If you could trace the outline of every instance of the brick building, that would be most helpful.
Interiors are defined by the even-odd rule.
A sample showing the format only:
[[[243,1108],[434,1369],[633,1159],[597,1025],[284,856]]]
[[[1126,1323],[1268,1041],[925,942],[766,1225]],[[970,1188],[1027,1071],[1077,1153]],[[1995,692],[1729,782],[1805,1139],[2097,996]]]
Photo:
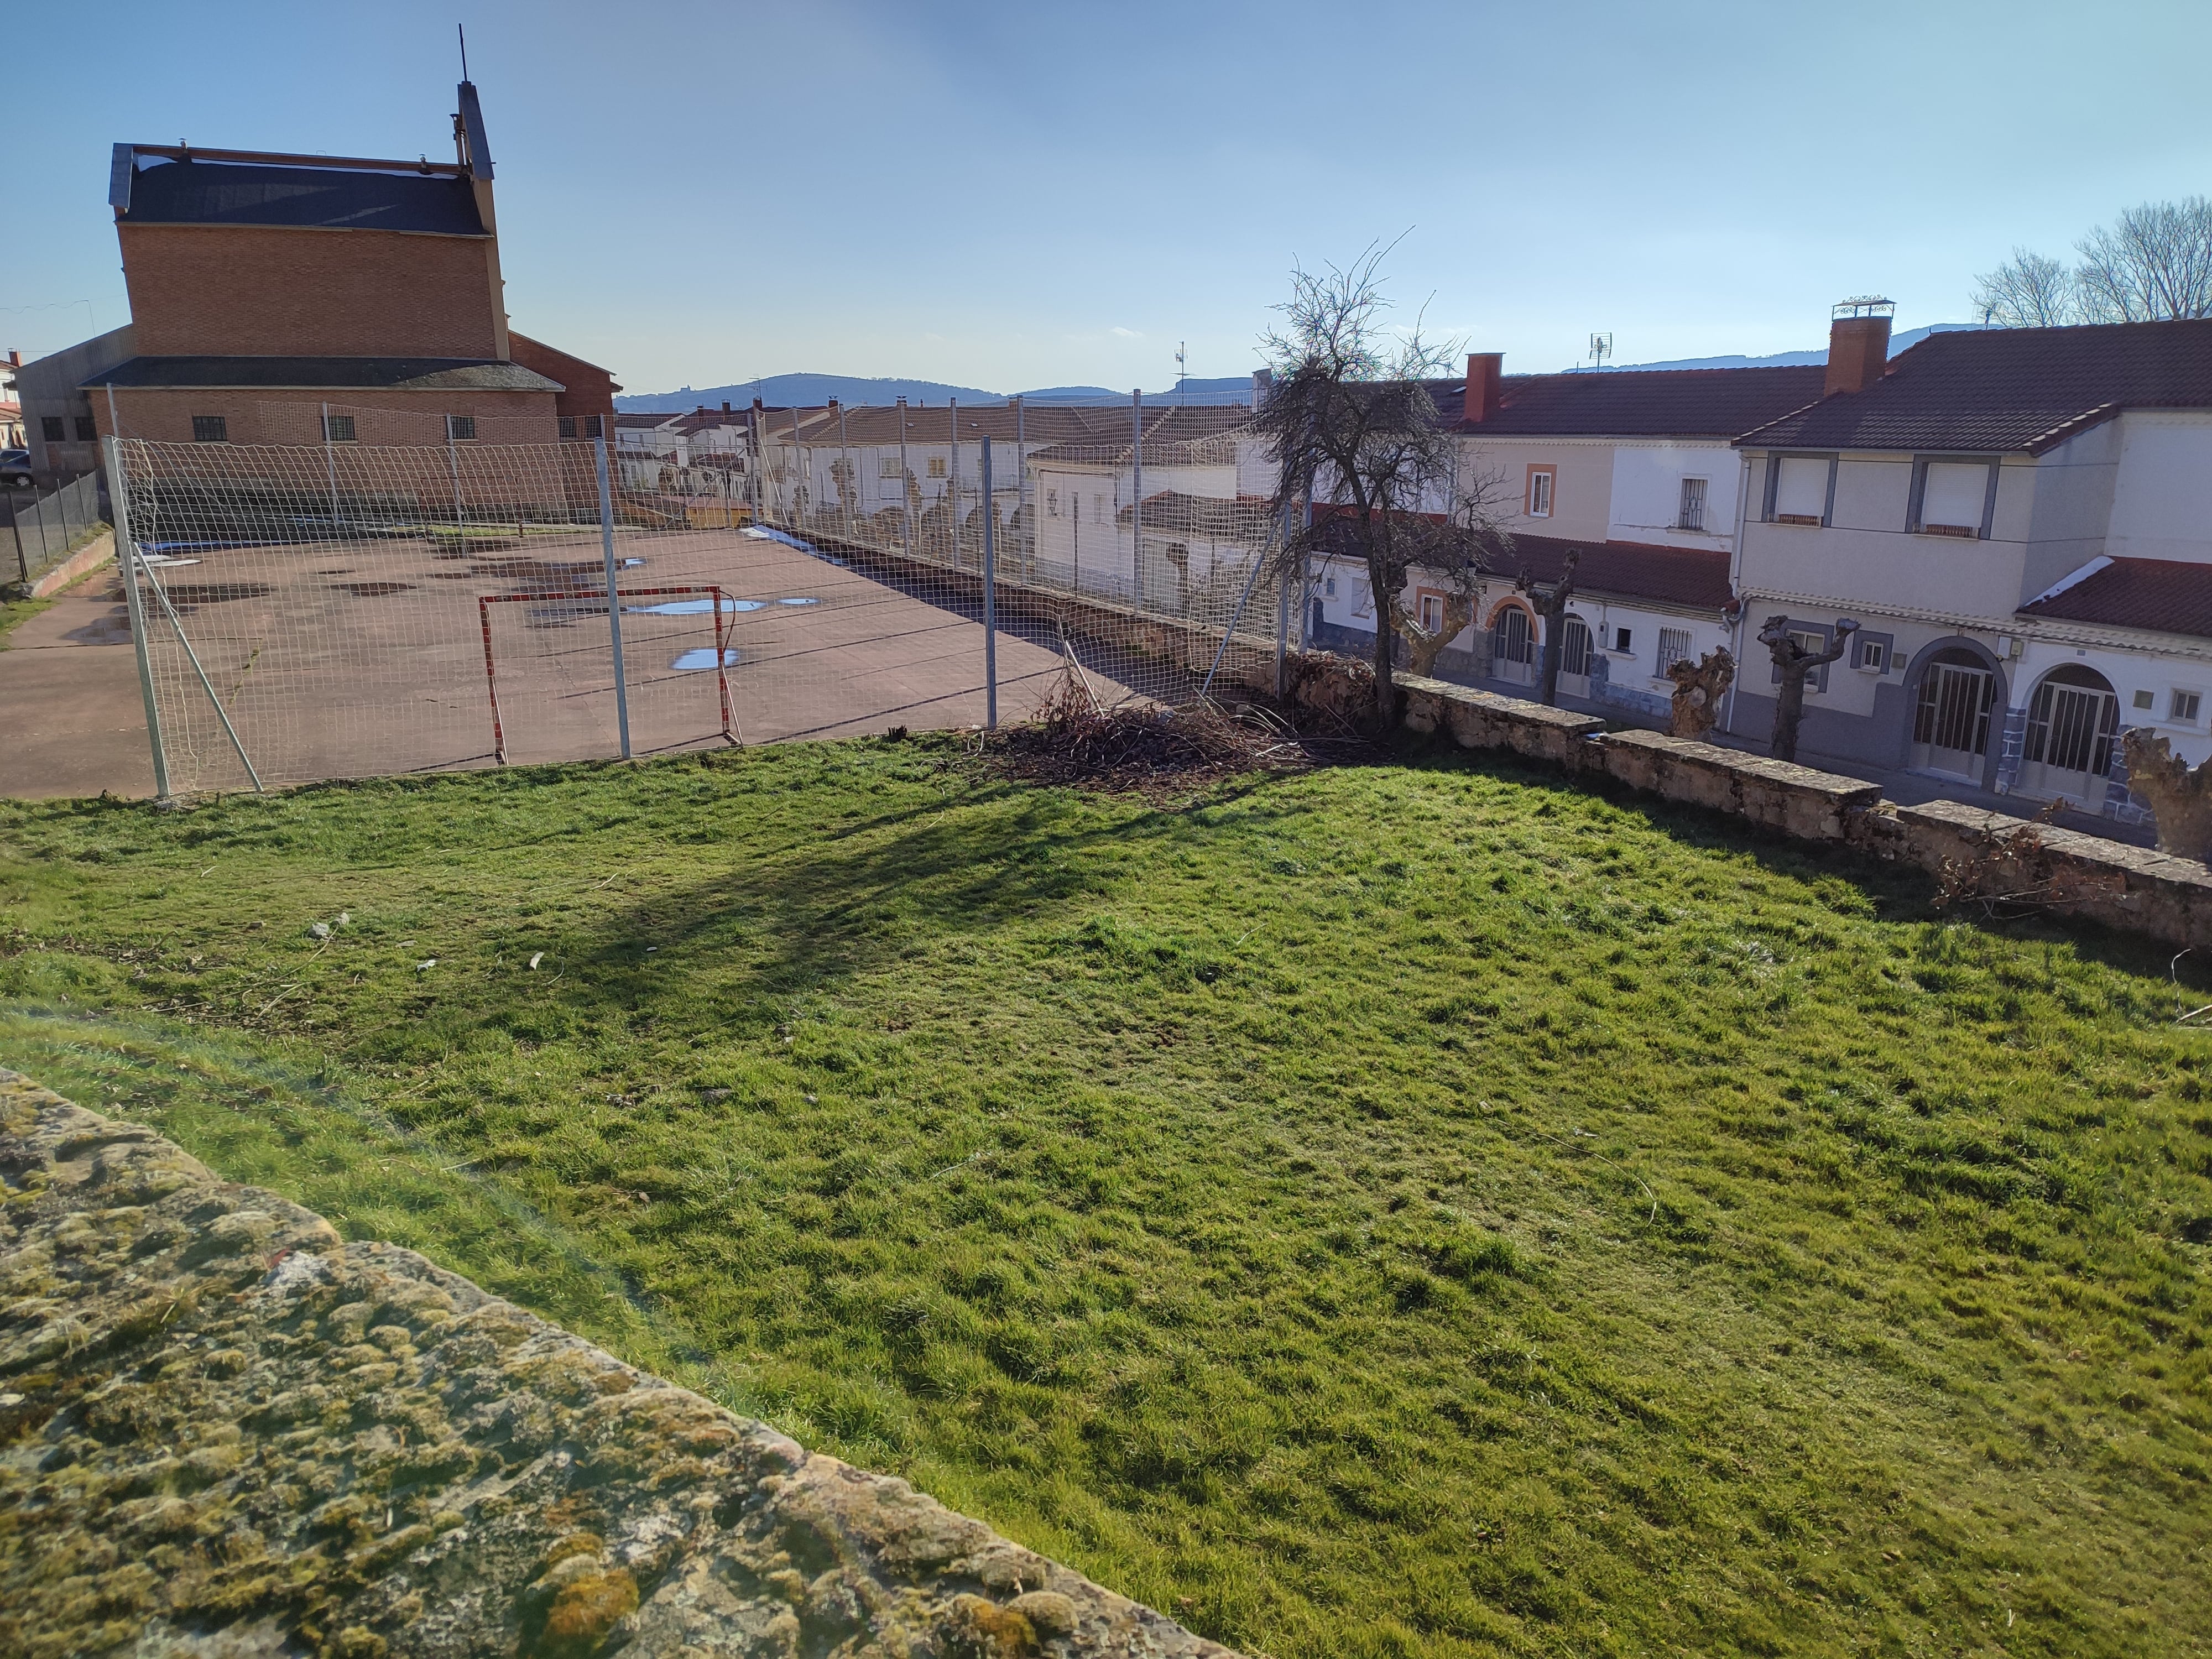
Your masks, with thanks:
[[[117,144],[109,185],[131,310],[127,356],[97,365],[70,387],[96,429],[156,440],[242,444],[539,442],[611,433],[615,384],[605,370],[512,331],[505,308],[489,152],[476,87],[461,82],[453,161],[405,161]]]

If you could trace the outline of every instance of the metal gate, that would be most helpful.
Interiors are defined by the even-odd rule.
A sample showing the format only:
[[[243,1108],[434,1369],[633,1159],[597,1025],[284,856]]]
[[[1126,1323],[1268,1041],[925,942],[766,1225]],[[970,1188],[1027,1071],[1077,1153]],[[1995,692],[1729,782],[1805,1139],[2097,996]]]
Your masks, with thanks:
[[[1939,660],[1929,665],[1922,680],[1915,721],[1916,765],[1978,781],[1987,750],[1990,716],[1996,696],[1996,676],[1979,665]]]

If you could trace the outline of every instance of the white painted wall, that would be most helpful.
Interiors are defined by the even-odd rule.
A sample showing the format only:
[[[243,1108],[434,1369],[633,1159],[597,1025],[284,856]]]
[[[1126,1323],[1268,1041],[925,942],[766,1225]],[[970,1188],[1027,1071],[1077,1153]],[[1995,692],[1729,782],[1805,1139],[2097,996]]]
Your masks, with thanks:
[[[2103,551],[2110,555],[2202,562],[2212,562],[2212,415],[2196,412],[2136,411],[2121,417],[2121,446],[2108,534]]]
[[[1736,523],[1742,468],[1740,458],[1728,443],[1677,441],[1664,442],[1620,442],[1613,449],[1607,539],[1725,550],[1730,544]],[[1707,481],[1703,532],[1688,532],[1677,527],[1684,478],[1702,477]]]

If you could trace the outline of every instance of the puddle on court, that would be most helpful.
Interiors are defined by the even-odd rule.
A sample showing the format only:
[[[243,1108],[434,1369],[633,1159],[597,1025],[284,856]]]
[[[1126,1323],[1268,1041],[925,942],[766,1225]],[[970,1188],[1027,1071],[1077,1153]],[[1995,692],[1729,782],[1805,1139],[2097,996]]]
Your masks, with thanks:
[[[711,596],[708,598],[678,600],[658,604],[624,605],[625,612],[655,615],[707,615],[714,611],[714,601]],[[756,611],[766,608],[766,601],[733,599],[725,596],[720,602],[724,613]]]
[[[672,668],[678,671],[694,671],[712,670],[717,666],[717,653],[712,647],[690,649],[678,655],[672,663]],[[729,647],[720,653],[720,666],[726,668],[737,666],[740,660],[740,653],[735,647]]]
[[[819,605],[821,601],[818,598],[810,597],[793,597],[782,599],[776,602],[781,606],[803,607]]]

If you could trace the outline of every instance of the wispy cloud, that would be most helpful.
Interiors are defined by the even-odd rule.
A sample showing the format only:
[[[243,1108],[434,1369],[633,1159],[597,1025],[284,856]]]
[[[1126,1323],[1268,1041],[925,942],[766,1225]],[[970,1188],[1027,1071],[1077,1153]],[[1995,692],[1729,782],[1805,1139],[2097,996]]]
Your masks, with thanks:
[[[1121,326],[1115,326],[1109,331],[1115,337],[1130,339],[1137,339],[1144,337],[1141,332]]]

